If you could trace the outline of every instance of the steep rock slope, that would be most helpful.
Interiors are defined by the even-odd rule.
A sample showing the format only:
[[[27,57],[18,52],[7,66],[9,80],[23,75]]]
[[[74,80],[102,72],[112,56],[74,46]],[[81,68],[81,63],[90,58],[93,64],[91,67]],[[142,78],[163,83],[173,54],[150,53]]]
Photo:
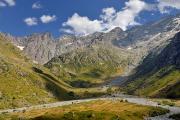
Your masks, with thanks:
[[[4,35],[7,39],[11,40],[12,43],[19,48],[36,63],[40,63],[41,64],[45,63],[51,59],[53,56],[54,58],[56,44],[53,37],[52,37],[50,33],[43,33],[41,34],[33,34],[28,36],[22,37],[14,37],[8,34],[4,34]]]
[[[180,32],[176,34],[174,38],[172,38],[170,44],[167,45],[162,51],[158,53],[153,51],[146,57],[140,66],[136,68],[135,74],[131,76],[131,81],[128,81],[128,86],[127,91],[130,93],[135,93],[135,94],[159,97],[179,98],[180,98],[180,69],[179,71],[180,65]]]

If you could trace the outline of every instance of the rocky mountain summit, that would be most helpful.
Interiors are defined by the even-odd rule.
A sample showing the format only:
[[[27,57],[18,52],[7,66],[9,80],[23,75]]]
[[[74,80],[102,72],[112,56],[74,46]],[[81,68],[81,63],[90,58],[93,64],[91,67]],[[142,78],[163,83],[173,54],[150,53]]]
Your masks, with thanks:
[[[54,41],[54,40],[50,33],[43,33],[41,34],[33,34],[28,36],[22,37],[13,37],[10,35],[5,35],[13,44],[19,48],[24,51],[24,52],[27,56],[31,57],[31,58],[34,62],[43,64],[44,63],[51,59],[54,55],[56,44]]]

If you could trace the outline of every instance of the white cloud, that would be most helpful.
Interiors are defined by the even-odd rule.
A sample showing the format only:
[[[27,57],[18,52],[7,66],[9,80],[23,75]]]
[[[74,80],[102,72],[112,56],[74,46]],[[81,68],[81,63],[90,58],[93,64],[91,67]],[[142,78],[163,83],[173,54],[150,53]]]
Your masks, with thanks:
[[[68,30],[70,31],[74,31],[72,32],[78,35],[85,35],[90,34],[96,31],[100,31],[102,30],[101,21],[95,20],[91,20],[87,17],[83,17],[79,16],[76,12],[71,18],[69,18],[67,22],[63,23],[64,28],[65,27],[68,26],[72,27],[72,30]],[[67,32],[67,29],[66,30]]]
[[[38,21],[37,18],[33,17],[28,17],[30,18],[27,18],[23,21],[29,26],[33,26],[38,25]]]
[[[135,21],[135,19],[139,14],[141,11],[146,10],[147,6],[148,5],[144,2],[139,0],[130,0],[129,2],[125,2],[125,6],[126,5],[123,9],[123,10],[116,13],[116,16],[114,20],[110,23],[108,24],[112,27],[119,27],[123,29],[124,30],[126,30],[129,25],[135,25],[139,24]]]
[[[41,22],[44,23],[49,23],[55,21],[56,21],[57,18],[56,15],[51,15],[53,16],[48,15],[44,15],[40,17]]]
[[[42,15],[40,18],[41,22],[43,23],[47,23],[52,22],[56,20],[56,16],[55,15],[51,16],[47,15]],[[25,19],[24,18],[24,22],[29,26],[33,26],[38,25],[38,19],[35,17],[29,17]]]
[[[100,15],[101,19],[107,22],[109,22],[115,17],[116,11],[113,7],[109,7],[111,8],[105,8],[102,10],[103,14],[104,15]]]
[[[32,8],[35,9],[40,9],[44,7],[39,3],[41,2],[35,2],[34,4],[33,2]]]
[[[156,0],[160,3],[158,3],[158,7],[161,13],[169,13],[170,11],[169,12],[170,9],[168,8],[180,9],[180,0]]]
[[[4,0],[8,5],[9,6],[15,6],[16,2],[15,4],[15,0]]]
[[[135,21],[136,17],[138,16],[141,11],[146,10],[150,10],[149,6],[144,2],[140,0],[130,0],[127,2],[125,2],[125,6],[121,11],[117,11],[112,7],[108,8],[104,8],[102,11],[102,16],[101,14],[99,20],[90,20],[88,17],[84,16],[80,16],[76,13],[64,23],[63,22],[63,27],[65,28],[61,29],[65,32],[71,33],[75,33],[77,35],[85,35],[93,33],[99,31],[97,32],[102,32],[109,31],[116,27],[119,27],[123,29],[124,30],[126,30],[128,26],[135,25],[139,25],[139,23]],[[70,29],[66,28],[69,27],[70,27]]]

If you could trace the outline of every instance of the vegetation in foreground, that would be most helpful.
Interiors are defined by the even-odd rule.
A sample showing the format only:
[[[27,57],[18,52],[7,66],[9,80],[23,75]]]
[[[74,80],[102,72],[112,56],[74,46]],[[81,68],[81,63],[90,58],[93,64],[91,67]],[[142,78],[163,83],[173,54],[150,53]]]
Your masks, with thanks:
[[[28,111],[23,113],[16,113],[12,115],[1,115],[0,119],[1,118],[6,119],[10,119],[14,120],[22,118],[22,119],[29,120],[27,119],[34,120],[142,120],[146,117],[153,116],[161,115],[166,113],[169,111],[161,108],[145,106],[134,104],[129,103],[121,100],[118,101],[94,101],[86,103],[77,104],[66,106],[56,108],[39,110]]]

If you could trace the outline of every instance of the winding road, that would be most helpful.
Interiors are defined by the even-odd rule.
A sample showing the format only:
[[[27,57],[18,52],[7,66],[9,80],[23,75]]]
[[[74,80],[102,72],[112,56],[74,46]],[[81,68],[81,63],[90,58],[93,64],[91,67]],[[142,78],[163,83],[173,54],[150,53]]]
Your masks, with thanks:
[[[113,98],[112,96],[108,96],[101,98],[84,99],[78,100],[65,101],[53,103],[38,105],[28,107],[16,108],[14,109],[0,110],[0,114],[7,113],[12,113],[28,111],[37,109],[41,109],[50,108],[59,107],[61,106],[75,104],[84,102],[88,102],[96,100],[118,100],[125,99],[129,102],[131,103],[135,103],[141,105],[145,105],[157,107],[161,107],[169,110],[170,112],[164,115],[148,118],[145,119],[148,120],[173,120],[169,118],[170,115],[180,113],[180,107],[174,107],[158,105],[158,103],[145,98],[142,98],[134,96],[119,94],[113,94]]]

